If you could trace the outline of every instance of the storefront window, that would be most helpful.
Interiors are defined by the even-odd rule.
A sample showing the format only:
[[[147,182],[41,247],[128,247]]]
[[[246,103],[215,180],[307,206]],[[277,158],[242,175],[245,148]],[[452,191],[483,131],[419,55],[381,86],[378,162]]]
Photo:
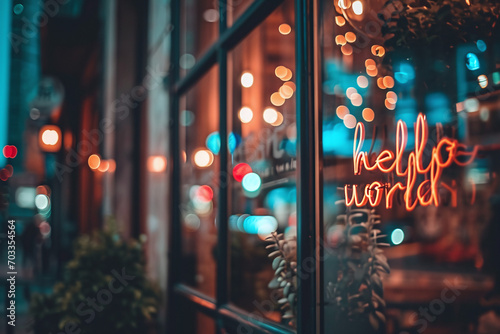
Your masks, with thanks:
[[[491,1],[475,3],[467,1],[425,2],[359,0],[355,1],[322,1],[320,50],[322,65],[321,103],[323,164],[324,266],[325,295],[324,324],[326,333],[482,333],[500,319],[493,311],[498,305],[498,294],[490,293],[498,288],[498,242],[498,173],[500,78],[500,47],[498,36],[498,5]]]
[[[281,321],[281,313],[277,301],[281,298],[268,286],[275,276],[265,238],[275,231],[285,234],[287,238],[294,238],[296,231],[296,145],[295,64],[293,2],[288,1],[275,11],[233,50],[229,54],[229,87],[228,96],[230,131],[228,142],[230,154],[230,217],[229,221],[231,270],[231,300],[236,306],[276,321]],[[289,27],[285,35],[279,28],[285,24]]]
[[[195,288],[210,297],[215,297],[215,285],[217,230],[217,197],[219,189],[219,184],[218,180],[220,141],[218,130],[218,112],[219,112],[217,67],[214,67],[185,95],[180,100],[180,108],[181,176],[181,209],[183,247],[182,252],[182,264],[181,269],[183,282]]]
[[[181,7],[181,15],[180,22],[181,26],[180,55],[179,61],[180,75],[183,76],[191,70],[208,49],[217,39],[219,30],[219,9],[217,0],[184,0],[179,2]]]
[[[229,25],[232,25],[245,11],[254,1],[255,0],[224,0],[226,4],[228,20]]]

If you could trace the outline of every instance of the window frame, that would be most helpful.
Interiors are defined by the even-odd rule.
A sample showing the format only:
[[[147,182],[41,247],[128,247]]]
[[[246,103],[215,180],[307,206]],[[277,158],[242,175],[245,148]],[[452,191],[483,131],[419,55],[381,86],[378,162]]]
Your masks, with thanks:
[[[180,300],[215,320],[217,333],[239,333],[238,327],[243,325],[250,329],[249,333],[274,333],[279,334],[304,333],[316,333],[322,323],[320,302],[322,294],[320,259],[321,255],[320,241],[321,189],[319,167],[320,163],[319,124],[318,101],[315,89],[319,78],[318,63],[315,58],[317,37],[317,16],[318,0],[293,0],[295,4],[296,95],[297,144],[297,256],[299,277],[296,331],[271,321],[255,317],[229,304],[229,264],[228,225],[229,209],[227,204],[229,187],[221,178],[216,219],[220,222],[218,230],[216,281],[216,295],[215,300],[181,283],[177,270],[181,265],[182,238],[181,231],[180,197],[172,195],[169,204],[172,220],[169,231],[167,328],[177,333],[183,332],[175,306]],[[169,124],[170,144],[169,159],[172,163],[170,173],[170,194],[179,194],[181,188],[179,110],[179,101],[182,95],[195,85],[214,65],[219,64],[219,131],[222,148],[227,147],[228,123],[226,91],[228,86],[227,54],[286,0],[255,0],[231,26],[227,28],[227,1],[219,1],[219,37],[200,59],[196,65],[181,79],[178,65],[180,54],[180,28],[180,12],[181,0],[172,0],[170,10],[173,29],[171,37],[171,70],[164,81],[170,96],[170,120]],[[228,175],[228,153],[226,149],[221,149],[219,176]],[[314,259],[314,270],[306,270],[303,265]]]

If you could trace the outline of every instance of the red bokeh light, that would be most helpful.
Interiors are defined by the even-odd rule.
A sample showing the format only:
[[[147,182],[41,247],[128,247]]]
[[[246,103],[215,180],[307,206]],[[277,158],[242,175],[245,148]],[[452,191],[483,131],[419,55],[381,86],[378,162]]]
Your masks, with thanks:
[[[244,163],[239,163],[241,164],[237,164],[233,169],[233,176],[236,181],[241,182],[244,176],[252,172],[252,168],[248,164]]]
[[[3,181],[7,181],[9,177],[9,173],[8,170],[4,169],[1,169],[0,172],[0,180]]]
[[[208,202],[212,200],[214,195],[213,191],[211,187],[207,185],[204,185],[199,187],[196,194],[199,199],[203,201]]]
[[[8,177],[12,177],[14,171],[12,165],[8,164],[10,165],[8,165],[4,168],[7,172],[8,173]]]
[[[17,150],[16,146],[10,145],[6,145],[3,149],[3,155],[7,158],[15,158],[17,155]]]

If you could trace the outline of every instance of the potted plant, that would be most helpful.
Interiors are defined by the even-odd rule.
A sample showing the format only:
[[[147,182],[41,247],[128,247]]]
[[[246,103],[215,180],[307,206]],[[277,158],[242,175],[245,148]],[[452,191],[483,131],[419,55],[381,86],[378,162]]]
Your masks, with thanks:
[[[335,281],[328,282],[326,289],[326,299],[332,310],[336,329],[342,334],[381,333],[385,330],[385,303],[383,296],[382,275],[391,273],[386,259],[380,247],[388,245],[377,240],[384,237],[375,226],[380,223],[379,218],[372,209],[346,207],[345,213],[337,216],[337,221],[327,228],[334,233],[328,235],[328,245],[333,248],[329,251],[333,260],[325,270],[334,272]],[[266,240],[271,243],[266,247],[270,250],[269,257],[273,258],[272,266],[275,271],[275,276],[269,284],[269,288],[278,290],[282,297],[278,300],[282,313],[282,318],[292,326],[296,320],[297,286],[297,267],[296,238],[285,239],[283,234],[272,233]],[[344,205],[344,200],[337,203]]]
[[[30,311],[34,321],[33,326],[35,333],[51,334],[68,333],[93,334],[128,333],[147,332],[158,309],[160,292],[146,277],[142,243],[133,240],[129,242],[125,241],[116,233],[108,229],[90,236],[82,236],[76,242],[74,258],[66,266],[63,279],[54,286],[53,293],[49,295],[38,294],[33,296],[31,303]]]
[[[376,226],[380,221],[373,209],[347,207],[345,213],[337,216],[337,220],[329,229],[329,242],[334,260],[331,270],[335,271],[334,275],[336,279],[328,283],[326,290],[328,303],[332,306],[335,323],[339,333],[384,333],[386,319],[384,314],[386,305],[383,296],[382,275],[390,273],[390,268],[380,246],[388,246],[377,239],[385,237]],[[343,200],[338,203],[344,205]]]

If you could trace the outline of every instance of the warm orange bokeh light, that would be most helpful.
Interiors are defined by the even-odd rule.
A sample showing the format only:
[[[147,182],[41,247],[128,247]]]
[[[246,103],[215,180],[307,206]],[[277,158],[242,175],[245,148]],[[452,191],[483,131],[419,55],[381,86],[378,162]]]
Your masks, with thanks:
[[[287,24],[284,23],[279,26],[279,31],[282,35],[286,35],[290,34],[291,30],[291,26]]]
[[[374,111],[370,108],[365,108],[364,110],[363,108],[362,115],[363,119],[368,122],[372,122],[374,120],[375,114],[374,116]]]
[[[384,82],[385,87],[389,88],[393,88],[394,86],[394,80],[393,78],[389,76],[385,76],[383,79],[383,84]]]
[[[167,162],[166,158],[163,156],[150,156],[148,159],[147,164],[148,170],[153,173],[160,173],[165,171],[166,170]]]
[[[280,106],[284,104],[285,103],[285,99],[279,94],[281,93],[276,92],[272,94],[270,98],[271,103],[275,106]]]
[[[350,43],[354,43],[356,40],[356,34],[355,34],[352,32],[347,32],[345,35],[345,40]]]
[[[348,113],[349,115],[349,110],[346,106],[342,105],[339,105],[336,110],[336,114],[340,119],[344,119],[344,118]]]
[[[204,149],[199,149],[193,156],[193,160],[196,166],[203,168],[212,165],[214,158],[212,153],[208,150]]]
[[[42,150],[46,152],[56,152],[60,150],[62,143],[62,133],[59,127],[52,125],[47,125],[40,128],[39,134],[39,145]]]
[[[92,154],[88,159],[88,164],[91,169],[98,169],[101,163],[101,159],[100,159],[99,155],[95,154]]]
[[[98,168],[99,171],[102,172],[107,172],[109,169],[109,165],[110,167],[109,161],[105,160],[101,160],[101,162]]]

